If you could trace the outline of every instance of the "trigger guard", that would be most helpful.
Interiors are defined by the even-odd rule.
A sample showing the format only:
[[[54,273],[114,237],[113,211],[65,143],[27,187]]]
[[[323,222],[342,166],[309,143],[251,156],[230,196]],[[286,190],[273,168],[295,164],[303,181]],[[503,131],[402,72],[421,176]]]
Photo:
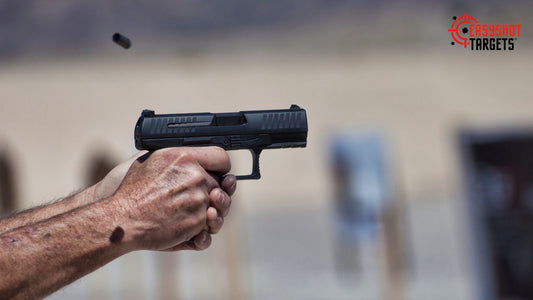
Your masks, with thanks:
[[[245,180],[256,179],[260,179],[261,177],[259,166],[259,158],[261,153],[263,149],[249,149],[252,155],[252,159],[253,163],[252,170],[251,174],[247,175],[240,175],[236,176],[237,180]]]

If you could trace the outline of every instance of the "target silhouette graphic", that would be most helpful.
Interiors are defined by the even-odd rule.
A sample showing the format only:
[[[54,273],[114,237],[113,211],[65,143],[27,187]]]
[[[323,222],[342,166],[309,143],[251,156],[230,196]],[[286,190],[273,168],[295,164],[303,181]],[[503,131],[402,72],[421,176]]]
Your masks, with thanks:
[[[468,33],[469,28],[471,24],[476,24],[478,23],[476,19],[470,16],[469,17],[466,13],[458,18],[455,15],[453,18],[454,22],[451,25],[450,29],[448,29],[454,41],[451,42],[452,46],[456,43],[462,45],[466,48],[470,43],[468,38],[464,36]]]

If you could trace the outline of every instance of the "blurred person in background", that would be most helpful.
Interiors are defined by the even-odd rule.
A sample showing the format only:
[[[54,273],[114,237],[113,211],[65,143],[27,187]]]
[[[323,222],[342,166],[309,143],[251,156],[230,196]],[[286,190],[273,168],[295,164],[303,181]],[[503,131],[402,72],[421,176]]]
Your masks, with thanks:
[[[103,179],[89,188],[54,203],[31,209],[4,219],[0,221],[0,298],[42,298],[113,260],[127,253],[138,250],[176,251],[181,250],[204,250],[211,244],[211,235],[219,232],[231,203],[231,196],[236,188],[236,176],[225,175],[230,169],[230,160],[225,151],[216,147],[199,148],[169,148],[151,152],[143,152],[116,167]]]
[[[386,162],[386,154],[385,145],[380,134],[372,132],[344,132],[334,136],[330,141],[329,150],[330,161],[333,173],[334,191],[334,204],[336,212],[337,233],[336,256],[337,270],[342,273],[351,272],[357,269],[360,265],[359,248],[361,244],[375,241],[382,225],[382,219],[386,203],[390,200],[392,193],[392,188],[387,174],[390,172]]]

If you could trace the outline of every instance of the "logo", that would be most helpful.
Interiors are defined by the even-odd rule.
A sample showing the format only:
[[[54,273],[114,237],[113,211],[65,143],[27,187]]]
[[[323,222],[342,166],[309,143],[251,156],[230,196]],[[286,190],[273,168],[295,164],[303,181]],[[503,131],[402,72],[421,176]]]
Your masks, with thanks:
[[[474,51],[511,51],[515,50],[516,43],[520,35],[520,31],[522,24],[481,24],[473,17],[466,14],[459,17],[453,16],[453,21],[448,31],[451,35],[452,39],[451,45],[460,45],[467,49]]]

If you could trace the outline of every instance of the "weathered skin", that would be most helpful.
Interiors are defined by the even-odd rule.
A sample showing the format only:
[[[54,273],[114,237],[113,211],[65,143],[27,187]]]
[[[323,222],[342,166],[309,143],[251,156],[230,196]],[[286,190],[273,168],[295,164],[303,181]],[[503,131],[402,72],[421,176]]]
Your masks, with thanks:
[[[0,221],[0,298],[42,298],[128,252],[139,250],[158,250],[169,251],[206,249],[211,243],[211,235],[219,231],[228,212],[236,185],[236,178],[232,175],[225,176],[220,184],[216,174],[226,174],[230,169],[230,161],[224,150],[214,147],[199,148],[169,148],[150,153],[141,153],[113,169],[102,181],[82,191],[55,203],[29,210]]]

